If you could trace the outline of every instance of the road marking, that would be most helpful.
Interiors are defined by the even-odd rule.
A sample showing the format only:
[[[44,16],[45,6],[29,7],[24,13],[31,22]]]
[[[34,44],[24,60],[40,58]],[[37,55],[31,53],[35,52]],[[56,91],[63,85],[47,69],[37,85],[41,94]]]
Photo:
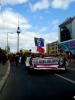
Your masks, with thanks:
[[[65,80],[66,80],[71,83],[75,84],[75,81],[70,79],[66,77],[64,77],[58,74],[54,74],[57,76]]]

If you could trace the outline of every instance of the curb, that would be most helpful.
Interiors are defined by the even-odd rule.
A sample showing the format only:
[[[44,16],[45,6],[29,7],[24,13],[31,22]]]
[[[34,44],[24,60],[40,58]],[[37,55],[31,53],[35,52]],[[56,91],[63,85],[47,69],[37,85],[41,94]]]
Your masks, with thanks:
[[[10,72],[10,64],[8,60],[7,64],[8,62],[8,67],[6,72],[1,81],[0,82],[0,92],[1,92],[4,85],[7,79]]]

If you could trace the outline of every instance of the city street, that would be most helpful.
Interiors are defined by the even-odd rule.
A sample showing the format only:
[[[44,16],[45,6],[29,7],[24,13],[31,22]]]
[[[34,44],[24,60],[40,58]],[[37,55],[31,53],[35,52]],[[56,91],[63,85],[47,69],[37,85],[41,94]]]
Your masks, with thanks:
[[[74,100],[75,98],[75,71],[69,70],[66,72],[61,73],[57,72],[44,72],[40,73],[42,72],[35,74],[37,73],[33,73],[33,74],[28,72],[28,70],[24,67],[26,66],[21,65],[17,66],[13,65],[12,64],[10,74],[6,83],[1,93],[0,94],[0,100],[66,100],[64,99],[69,100]]]
[[[0,0],[0,100],[75,100],[75,10],[74,12],[75,6],[75,0]]]

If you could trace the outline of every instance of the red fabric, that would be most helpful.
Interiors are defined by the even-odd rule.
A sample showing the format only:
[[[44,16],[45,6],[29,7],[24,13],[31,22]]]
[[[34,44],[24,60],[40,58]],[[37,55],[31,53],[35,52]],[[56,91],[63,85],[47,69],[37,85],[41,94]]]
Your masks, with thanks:
[[[45,49],[44,51],[44,48],[40,47],[37,47],[37,51],[41,52],[39,53],[44,53]]]

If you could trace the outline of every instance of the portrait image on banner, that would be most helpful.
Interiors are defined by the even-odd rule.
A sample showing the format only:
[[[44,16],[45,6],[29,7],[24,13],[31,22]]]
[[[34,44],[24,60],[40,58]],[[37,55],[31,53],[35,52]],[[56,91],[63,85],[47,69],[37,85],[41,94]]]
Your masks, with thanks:
[[[44,39],[42,38],[34,38],[35,42],[35,46],[40,47],[44,47]]]

